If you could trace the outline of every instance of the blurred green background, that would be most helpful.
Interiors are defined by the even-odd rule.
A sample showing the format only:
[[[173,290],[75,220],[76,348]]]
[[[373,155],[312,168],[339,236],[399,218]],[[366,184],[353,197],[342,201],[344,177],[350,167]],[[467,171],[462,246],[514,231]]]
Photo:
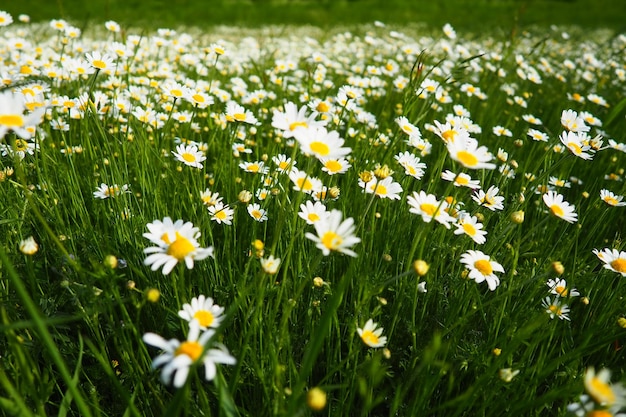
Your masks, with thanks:
[[[23,1],[3,1],[0,10],[7,11],[16,17],[21,13],[30,15],[33,21],[45,21],[55,18],[64,18],[79,26],[112,19],[125,26],[152,28],[189,26],[208,27],[218,25],[231,25],[258,26],[268,24],[310,24],[324,28],[339,24],[355,24],[371,22],[377,20],[391,24],[402,24],[420,22],[435,26],[451,23],[455,28],[479,31],[508,30],[514,27],[526,27],[532,25],[577,25],[591,28],[604,27],[621,32],[626,31],[626,0],[86,0],[27,0]]]

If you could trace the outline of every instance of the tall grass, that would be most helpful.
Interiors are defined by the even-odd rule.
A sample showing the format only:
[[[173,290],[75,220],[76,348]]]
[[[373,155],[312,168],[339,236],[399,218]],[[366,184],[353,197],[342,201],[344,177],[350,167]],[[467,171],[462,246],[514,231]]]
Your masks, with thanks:
[[[433,32],[416,39],[399,27],[367,26],[361,35],[344,32],[320,33],[294,29],[276,36],[269,28],[253,32],[201,34],[163,31],[133,38],[132,33],[92,30],[74,38],[46,26],[13,25],[1,29],[5,88],[48,110],[29,141],[38,145],[32,154],[18,155],[19,137],[11,131],[4,136],[0,193],[0,249],[2,352],[0,408],[8,415],[150,416],[155,415],[371,415],[531,416],[562,415],[583,391],[583,375],[588,367],[612,369],[614,381],[624,379],[624,277],[605,268],[592,249],[623,249],[624,211],[600,199],[601,188],[624,196],[624,155],[608,139],[621,142],[624,129],[624,36],[605,32],[546,30],[497,38]],[[183,388],[164,384],[150,364],[159,351],[141,340],[147,332],[184,340],[190,326],[176,313],[201,293],[226,310],[212,343],[222,342],[236,359],[235,366],[220,366],[212,382],[205,381],[203,366],[193,366]],[[272,126],[272,117],[290,101],[304,106],[316,98],[328,101],[332,109],[323,116],[351,149],[347,173],[329,177],[315,158],[302,154],[300,143]],[[300,169],[329,187],[321,202],[354,221],[360,242],[352,247],[357,258],[334,252],[326,257],[305,234],[316,231],[298,216],[301,204],[310,200],[271,160],[280,153],[292,158]],[[196,261],[192,270],[179,263],[169,275],[144,266],[147,225],[167,217],[191,222],[200,230],[199,247],[214,247],[214,257]],[[443,141],[428,126],[454,112],[467,114],[475,138],[490,149],[496,169],[469,170],[450,156]],[[419,190],[458,203],[449,213],[461,210],[478,217],[487,232],[485,245],[410,212],[407,198]],[[560,141],[562,111],[587,111],[601,121],[602,146],[589,162],[576,157]],[[470,250],[480,250],[502,265],[499,286],[493,291],[469,278],[460,256]],[[479,179],[483,191],[497,185],[505,208],[493,211],[472,200],[473,191],[440,179],[447,169]],[[570,293],[559,300],[570,307],[569,321],[550,316],[541,302],[551,293],[547,280],[565,278]],[[397,201],[365,193],[358,180],[390,175],[402,188]],[[571,224],[552,214],[541,198],[547,188],[557,190],[576,209],[577,221]],[[216,102],[204,110],[165,93],[174,81],[209,94]],[[231,225],[215,223],[199,194],[208,188],[235,210]],[[82,75],[68,63],[97,50],[114,58],[109,69]],[[196,143],[206,156],[201,169],[189,167],[172,156],[178,142]],[[372,349],[356,333],[370,319],[382,326],[387,345]],[[407,175],[394,157],[408,150],[428,166],[421,180]],[[431,152],[413,147],[395,119],[403,115],[420,131]],[[241,104],[258,118],[258,126],[225,118],[228,100]],[[130,189],[102,200],[92,195],[102,183]],[[267,177],[240,169],[240,162],[263,161],[270,171]],[[255,222],[245,207],[256,201],[269,213],[267,222]],[[282,260],[277,274],[267,273],[259,263],[270,254]],[[317,386],[328,396],[319,412],[309,394]],[[547,142],[535,141],[526,134],[531,126],[548,134]],[[18,249],[20,242],[33,235],[39,250]],[[142,122],[139,109],[158,112],[152,121]],[[177,111],[189,111],[194,124],[177,120]],[[343,101],[339,91],[344,85],[357,94]],[[114,41],[126,44],[125,54],[116,55]],[[530,125],[522,116],[531,114],[544,122]],[[431,80],[439,84],[438,95],[425,88]],[[510,136],[495,135],[496,125],[510,130]],[[270,191],[264,200],[253,195],[263,187]],[[251,150],[233,154],[233,142]]]

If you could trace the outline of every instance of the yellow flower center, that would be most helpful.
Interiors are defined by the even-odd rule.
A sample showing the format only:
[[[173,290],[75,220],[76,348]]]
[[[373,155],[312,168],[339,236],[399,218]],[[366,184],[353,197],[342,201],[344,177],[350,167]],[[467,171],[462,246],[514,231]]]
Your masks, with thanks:
[[[170,94],[175,97],[179,98],[183,96],[183,94],[182,90],[178,89],[172,89],[171,91],[170,89]]]
[[[557,286],[555,289],[555,290],[560,296],[565,297],[567,296],[568,292],[567,288],[563,286]]]
[[[421,211],[425,212],[427,215],[432,216],[436,213],[437,209],[437,206],[434,205],[429,203],[424,203],[420,205],[420,207]]]
[[[225,220],[227,217],[226,211],[225,210],[221,210],[215,213],[215,217],[220,220]]]
[[[193,100],[198,103],[204,103],[205,101],[204,96],[200,94],[193,94],[192,97]]]
[[[285,161],[281,161],[278,166],[280,170],[286,170],[289,166],[289,162]]]
[[[258,220],[258,219],[262,218],[263,214],[258,210],[253,210],[252,209],[251,214],[254,218]]]
[[[315,222],[320,220],[320,216],[316,213],[309,213],[307,216],[308,220],[312,222]]]
[[[469,152],[462,150],[457,153],[457,157],[460,162],[465,166],[468,167],[472,167],[477,165],[478,163],[478,158],[473,154]]]
[[[449,129],[451,130],[444,131],[441,135],[446,143],[454,141],[455,137],[456,137],[457,133],[455,130]]]
[[[329,111],[330,110],[330,106],[325,102],[321,102],[316,106],[316,110],[319,112],[324,113]]]
[[[186,238],[176,233],[176,240],[169,245],[166,253],[180,261],[182,260],[192,252],[195,250],[195,246]]]
[[[620,203],[619,202],[615,197],[610,196],[606,196],[605,198],[604,196],[604,201],[608,204],[614,206],[615,206]]]
[[[326,168],[331,172],[337,172],[341,170],[342,166],[337,160],[330,160],[325,163],[325,168]]]
[[[387,189],[384,185],[377,183],[372,185],[371,184],[370,188],[374,193],[376,195],[381,196],[385,196],[388,194],[388,190]]]
[[[91,65],[98,69],[104,69],[106,68],[106,64],[104,61],[100,60],[94,60]]]
[[[213,314],[209,311],[205,310],[198,310],[193,316],[194,319],[198,320],[199,324],[204,327],[210,327],[212,323],[213,323],[215,318]]]
[[[564,215],[564,211],[559,205],[555,204],[551,206],[550,209],[553,214],[558,217],[563,217]]]
[[[322,244],[327,248],[331,250],[336,250],[341,244],[343,240],[338,234],[332,231],[328,231],[322,236],[321,240]]]
[[[330,149],[328,145],[324,143],[319,141],[315,141],[310,144],[310,148],[312,152],[319,155],[324,156],[328,155],[330,153]]]
[[[248,172],[252,172],[255,173],[259,171],[259,165],[257,164],[249,164],[246,169]]]
[[[626,273],[626,259],[619,258],[609,263],[611,266],[615,271],[622,273]]]
[[[306,128],[308,126],[306,122],[302,121],[296,121],[298,122],[294,122],[289,125],[289,130],[292,131],[299,127],[304,127]]]
[[[0,125],[1,125],[9,127],[20,127],[24,125],[24,119],[22,115],[18,114],[3,114],[5,115],[0,115]]]
[[[493,273],[493,269],[490,262],[487,260],[481,259],[483,260],[479,260],[474,263],[474,266],[481,274],[486,275],[490,275]]]
[[[469,223],[463,223],[462,227],[463,227],[464,232],[470,236],[474,236],[477,232],[476,228],[471,224]]]
[[[614,414],[613,414],[607,410],[592,410],[585,414],[585,417],[614,417]]]
[[[374,346],[378,344],[379,342],[379,337],[375,335],[372,331],[368,330],[366,330],[362,332],[361,338],[365,344],[369,345],[370,346]]]
[[[189,356],[194,362],[200,358],[202,354],[203,350],[203,346],[197,342],[191,341],[185,341],[177,348],[175,352],[175,356],[178,356],[182,354]]]
[[[581,153],[582,151],[581,147],[576,143],[574,142],[569,142],[567,145],[570,150],[577,155]]]
[[[587,390],[589,394],[597,403],[602,404],[613,405],[616,399],[615,394],[611,388],[609,384],[596,377],[593,377],[587,386]]]
[[[457,184],[464,186],[469,184],[469,180],[467,177],[461,176],[457,176],[456,180],[455,180]]]
[[[246,120],[246,117],[244,113],[235,113],[233,116],[234,119],[241,122]]]
[[[194,154],[188,153],[184,153],[181,155],[183,159],[187,162],[195,162],[196,160],[196,158]]]
[[[296,183],[297,187],[302,190],[305,191],[309,191],[313,189],[313,185],[311,181],[309,179],[305,178],[301,178],[296,181]]]

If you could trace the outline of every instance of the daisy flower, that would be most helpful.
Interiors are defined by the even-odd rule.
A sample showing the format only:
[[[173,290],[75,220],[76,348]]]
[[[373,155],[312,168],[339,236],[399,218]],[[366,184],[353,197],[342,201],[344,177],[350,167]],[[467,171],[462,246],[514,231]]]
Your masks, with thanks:
[[[295,167],[297,161],[292,161],[292,159],[283,154],[279,154],[279,155],[272,157],[272,161],[276,166],[276,170],[280,173],[289,172],[292,167]]]
[[[201,260],[213,255],[213,247],[201,248],[197,240],[200,236],[199,229],[190,222],[185,222],[182,220],[178,220],[174,223],[169,216],[163,219],[163,221],[157,220],[147,225],[149,232],[142,235],[158,246],[149,247],[143,250],[145,254],[150,254],[144,261],[145,265],[150,266],[153,271],[163,267],[162,273],[165,275],[169,274],[177,263],[184,261],[188,269],[192,269],[194,265],[194,260]]]
[[[375,176],[370,181],[366,183],[359,179],[359,185],[364,189],[366,193],[370,194],[374,194],[381,198],[388,198],[392,200],[400,200],[400,194],[403,190],[400,184],[396,182],[394,182],[392,177],[389,176],[379,181]]]
[[[229,101],[226,105],[225,114],[227,122],[237,122],[246,123],[254,125],[259,124],[257,119],[250,110],[246,110],[244,107],[233,101]]]
[[[553,299],[548,296],[542,302],[542,307],[545,308],[545,312],[549,315],[552,320],[556,317],[562,320],[570,320],[568,314],[570,310],[568,305],[562,303],[560,297],[558,296]]]
[[[204,168],[202,163],[206,158],[202,151],[198,150],[197,145],[190,145],[180,144],[176,146],[176,151],[171,151],[178,161],[183,162],[185,165],[200,169]]]
[[[312,225],[327,216],[326,206],[320,202],[314,202],[308,201],[305,203],[300,205],[300,211],[298,214],[299,217],[305,220],[307,224]]]
[[[405,174],[413,177],[419,180],[423,177],[426,168],[426,164],[422,163],[418,157],[414,155],[407,151],[394,155],[394,159],[405,169]]]
[[[615,272],[620,273],[624,277],[626,277],[626,252],[613,249],[606,248],[601,251],[594,249],[593,252],[604,264],[604,268],[608,269]]]
[[[363,328],[357,328],[357,332],[361,339],[366,345],[370,347],[377,348],[385,346],[387,340],[387,336],[381,336],[384,329],[382,327],[378,327],[377,323],[374,323],[372,319],[369,319]]]
[[[530,128],[529,128],[527,132],[527,135],[532,139],[536,141],[538,141],[547,142],[549,138],[547,134],[538,130]]]
[[[214,303],[213,299],[210,297],[206,297],[202,295],[195,297],[188,303],[183,304],[182,308],[177,315],[188,322],[196,321],[201,329],[205,330],[209,328],[217,328],[223,319],[224,308]]]
[[[459,124],[453,126],[449,121],[443,124],[436,120],[434,120],[435,126],[433,126],[431,130],[438,136],[447,144],[452,143],[458,140],[462,142],[470,138],[468,130],[463,127]]]
[[[610,384],[611,371],[609,369],[605,368],[596,373],[594,367],[591,367],[586,370],[584,383],[586,391],[596,404],[606,407],[618,406],[622,406],[626,405],[626,391],[623,385],[619,384]]]
[[[38,125],[41,121],[46,109],[45,107],[38,107],[31,113],[27,115],[23,114],[25,110],[25,101],[23,95],[18,93],[13,93],[9,91],[0,92],[0,140],[4,137],[8,131],[12,131],[18,136],[23,139],[27,139],[31,138],[32,134],[27,128],[33,126]]]
[[[213,206],[221,202],[223,198],[219,196],[219,193],[213,192],[208,188],[206,188],[205,191],[201,191],[200,197],[204,205],[209,206]]]
[[[572,110],[563,110],[561,117],[561,124],[567,131],[576,133],[581,132],[588,132],[590,129],[590,127],[586,125],[584,119],[581,117],[579,117],[577,112]]]
[[[577,214],[575,211],[575,206],[571,205],[565,201],[562,195],[557,193],[554,191],[548,191],[547,193],[543,194],[542,198],[547,207],[549,208],[552,214],[570,223],[575,223],[577,220]]]
[[[259,222],[263,222],[267,220],[268,218],[266,210],[262,209],[260,205],[258,203],[254,203],[247,206],[247,210],[250,216],[255,220]]]
[[[99,71],[106,72],[111,72],[114,68],[114,61],[112,57],[106,54],[103,54],[98,51],[94,51],[94,52],[86,54],[86,61],[94,68]]]
[[[475,191],[471,198],[480,205],[485,207],[492,211],[503,210],[504,208],[503,201],[504,203],[504,196],[498,196],[499,188],[495,186],[490,186],[487,192],[480,190]]]
[[[303,106],[298,109],[296,104],[289,102],[284,105],[285,112],[281,112],[277,110],[274,110],[272,121],[272,127],[283,131],[282,137],[287,139],[293,137],[296,130],[302,128],[322,127],[326,125],[328,121],[319,121],[315,120],[318,114],[316,111],[307,116],[307,105]]]
[[[0,27],[7,26],[13,23],[13,19],[11,15],[7,12],[4,11],[0,11]]]
[[[227,225],[231,225],[234,214],[234,209],[228,205],[221,202],[216,203],[207,207],[207,208],[211,216],[211,220],[216,222],[219,224],[223,223]]]
[[[96,190],[93,194],[94,198],[105,199],[110,197],[112,198],[116,197],[124,193],[130,193],[129,186],[128,184],[124,184],[121,188],[116,184],[109,186],[105,183],[101,183],[101,184]]]
[[[323,164],[322,171],[326,172],[329,175],[342,174],[346,172],[352,165],[344,158],[322,158],[318,160]]]
[[[456,227],[454,234],[458,235],[465,234],[469,236],[478,244],[484,244],[486,241],[486,237],[487,232],[483,230],[483,224],[478,222],[478,218],[475,216],[463,215],[455,225]]]
[[[271,255],[266,258],[261,258],[260,260],[261,266],[263,270],[266,274],[272,275],[276,274],[279,268],[281,262],[281,258],[276,258],[272,255]]]
[[[332,250],[354,257],[358,255],[349,248],[362,240],[354,235],[355,229],[354,221],[351,217],[342,221],[342,213],[338,210],[332,210],[325,217],[314,223],[314,225],[317,235],[306,232],[305,237],[315,242],[317,247],[323,252],[324,256],[328,256]]]
[[[403,116],[397,117],[394,121],[396,122],[402,131],[410,137],[416,137],[421,138],[421,133],[418,127],[409,122],[407,118]]]
[[[620,195],[616,195],[612,192],[608,190],[604,189],[603,188],[600,192],[600,198],[607,204],[611,206],[621,207],[622,206],[626,206],[626,202],[622,201],[624,197]]]
[[[475,190],[481,188],[479,180],[473,180],[468,174],[462,173],[457,174],[449,170],[445,170],[447,171],[442,172],[441,177],[444,180],[453,182],[453,185],[459,187],[466,187]]]
[[[552,294],[556,295],[560,297],[576,297],[581,294],[574,288],[568,289],[566,280],[559,278],[555,279],[550,279],[545,283],[550,289]]]
[[[464,139],[458,139],[447,143],[447,148],[451,157],[465,167],[471,169],[495,169],[496,165],[490,162],[493,158],[493,156],[485,146],[479,146],[477,141],[472,138],[468,137]]]
[[[319,159],[324,158],[339,158],[344,157],[351,152],[351,148],[342,147],[345,141],[339,135],[338,131],[327,131],[324,126],[299,129],[294,132],[295,139],[299,142],[301,152],[306,155],[312,155]]]
[[[306,172],[298,170],[297,168],[293,168],[289,173],[289,178],[294,184],[294,189],[300,191],[310,194],[321,190],[323,186],[322,181],[314,177],[310,177]]]
[[[33,236],[29,236],[29,237],[20,241],[19,245],[19,249],[23,254],[28,255],[33,255],[38,251],[39,247],[38,243],[35,240]]]
[[[171,384],[177,388],[181,388],[186,382],[190,368],[195,363],[203,363],[205,370],[205,378],[208,382],[214,379],[217,371],[216,364],[234,365],[237,361],[221,343],[211,343],[209,348],[206,347],[213,337],[215,333],[211,328],[201,334],[199,325],[194,321],[190,326],[189,332],[186,340],[182,342],[176,339],[166,340],[162,337],[154,333],[145,333],[142,340],[149,345],[160,349],[164,352],[152,360],[152,369],[161,368],[161,381],[167,385]]]
[[[468,277],[479,283],[486,281],[490,290],[494,291],[501,282],[494,272],[505,272],[501,264],[491,260],[489,256],[480,251],[469,250],[461,255],[460,261],[469,270]]]
[[[239,168],[240,168],[246,172],[250,173],[261,174],[266,174],[269,172],[269,168],[265,166],[263,161],[255,161],[253,162],[243,162],[239,164]]]
[[[434,219],[449,229],[451,227],[451,223],[455,223],[456,219],[447,213],[448,205],[447,201],[438,201],[436,196],[420,191],[419,193],[415,192],[410,196],[408,196],[407,201],[410,207],[409,212],[415,214],[422,216],[423,221],[428,223],[433,219]]]
[[[586,160],[590,160],[593,158],[593,154],[586,152],[592,150],[591,146],[588,144],[590,140],[589,136],[584,132],[580,133],[569,131],[564,131],[559,137],[560,141],[569,149],[571,153],[580,158]]]

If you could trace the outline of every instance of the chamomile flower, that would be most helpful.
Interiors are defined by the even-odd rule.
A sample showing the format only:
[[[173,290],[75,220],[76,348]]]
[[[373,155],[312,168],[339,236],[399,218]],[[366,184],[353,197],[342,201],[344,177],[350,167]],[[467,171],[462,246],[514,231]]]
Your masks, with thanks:
[[[26,108],[25,104],[24,95],[7,91],[2,91],[0,94],[0,140],[4,137],[8,131],[12,131],[18,136],[23,139],[30,139],[33,135],[27,128],[38,125],[42,121],[42,117],[46,111],[46,107],[37,107],[34,111],[27,115],[23,114]]]
[[[299,129],[293,133],[300,146],[300,151],[306,155],[311,155],[319,159],[332,158],[340,158],[350,154],[352,148],[343,147],[344,141],[339,135],[338,131],[327,131],[325,127],[312,127]]]
[[[586,391],[596,404],[604,407],[621,406],[626,405],[626,390],[622,384],[611,384],[610,380],[611,376],[611,371],[606,368],[601,369],[597,374],[593,366],[586,370],[584,383]]]
[[[261,258],[260,260],[261,266],[263,270],[266,274],[273,275],[277,273],[280,266],[281,260],[280,258],[276,258],[272,255],[270,255],[266,258]]]
[[[490,186],[486,193],[484,190],[476,190],[472,196],[472,200],[473,200],[480,205],[487,208],[492,211],[504,210],[503,201],[504,203],[504,196],[498,196],[499,188],[495,186]]]
[[[251,111],[244,108],[244,107],[233,101],[229,101],[226,105],[225,114],[227,122],[235,122],[246,123],[254,125],[258,125],[258,120]]]
[[[557,317],[562,320],[570,321],[568,314],[570,310],[568,305],[564,304],[559,296],[558,296],[553,299],[548,295],[542,302],[542,306],[547,314],[549,314],[550,318],[553,319]]]
[[[470,237],[478,244],[484,244],[486,240],[487,231],[483,230],[483,224],[479,222],[476,216],[465,215],[460,217],[457,223],[455,224],[456,228],[454,234],[458,235],[465,234]]]
[[[199,150],[196,145],[190,145],[180,144],[176,146],[176,151],[171,151],[178,161],[183,162],[185,165],[200,169],[204,168],[202,163],[206,158],[203,152]]]
[[[129,187],[128,183],[121,186],[114,184],[110,186],[104,183],[102,183],[96,190],[92,195],[96,198],[103,199],[116,197],[124,193],[130,193]]]
[[[493,156],[485,146],[479,146],[477,141],[472,138],[468,137],[464,139],[458,139],[447,143],[447,148],[451,158],[455,160],[465,167],[471,169],[495,169],[496,165],[490,162],[493,158]]]
[[[353,235],[356,229],[353,218],[348,218],[342,221],[343,214],[338,210],[332,210],[324,217],[314,223],[316,234],[306,232],[305,237],[315,242],[317,247],[322,251],[324,256],[328,256],[333,250],[353,257],[358,255],[349,248],[362,241],[361,239]]]
[[[263,222],[267,220],[268,218],[266,210],[262,209],[260,205],[258,203],[254,203],[247,206],[247,210],[250,216],[255,220],[259,222]]]
[[[265,175],[269,172],[269,168],[265,166],[263,161],[254,161],[252,162],[243,162],[239,164],[239,167],[246,172],[251,173],[257,174],[261,174]]]
[[[227,225],[231,225],[234,214],[234,209],[228,205],[221,202],[217,202],[217,203],[207,206],[208,211],[211,215],[211,220],[216,222],[219,224],[223,223]]]
[[[374,323],[372,319],[369,319],[366,323],[363,328],[357,328],[357,332],[364,344],[370,347],[377,348],[385,346],[387,341],[387,337],[382,335],[384,329],[382,327],[378,327],[377,323]]]
[[[308,201],[305,203],[300,205],[300,211],[298,214],[299,217],[305,220],[307,224],[312,225],[327,216],[328,214],[326,207],[323,203],[319,202],[314,202]]]
[[[463,173],[459,173],[457,174],[449,170],[445,170],[447,171],[442,172],[441,177],[444,180],[453,182],[453,185],[457,187],[466,187],[475,190],[481,188],[479,180],[472,179],[470,175]]]
[[[545,283],[550,289],[552,294],[556,295],[560,297],[576,297],[581,294],[574,288],[568,288],[566,280],[559,278],[554,279],[550,279]]]
[[[296,161],[294,161],[289,157],[283,154],[280,154],[272,157],[272,162],[276,165],[276,169],[279,173],[283,173],[288,172],[296,165]]]
[[[564,131],[559,137],[560,141],[569,149],[571,153],[580,158],[586,160],[590,160],[593,158],[593,154],[587,151],[594,151],[589,144],[590,139],[588,135],[584,132],[580,133],[569,131]]]
[[[586,125],[585,120],[579,116],[577,112],[572,110],[563,110],[561,117],[561,124],[568,132],[572,132],[576,133],[581,132],[588,132],[590,129],[590,127]]]
[[[171,217],[165,217],[163,221],[157,220],[147,225],[149,232],[142,235],[157,246],[149,247],[144,249],[144,253],[149,255],[144,261],[145,265],[150,266],[153,271],[155,271],[162,267],[162,274],[168,275],[179,262],[185,262],[187,268],[192,269],[194,265],[194,260],[201,260],[213,255],[213,247],[201,248],[197,240],[200,236],[200,232],[198,228],[193,226],[192,222],[184,222],[182,219],[172,223]]]
[[[405,174],[413,177],[419,180],[423,177],[426,168],[426,164],[420,162],[420,158],[414,155],[407,151],[394,155],[394,159],[405,169]]]
[[[407,118],[403,116],[397,117],[394,121],[396,122],[402,131],[410,137],[416,137],[421,138],[421,133],[418,127],[409,122]]]
[[[314,177],[309,176],[305,171],[301,171],[294,167],[289,173],[289,178],[294,184],[294,189],[300,191],[310,194],[321,190],[323,185],[321,181]]]
[[[188,303],[183,304],[182,309],[178,312],[178,316],[190,323],[195,320],[199,324],[200,329],[205,330],[209,328],[217,328],[223,319],[224,308],[214,303],[213,298],[200,295],[195,297]]]
[[[601,251],[594,249],[593,252],[604,264],[604,268],[619,273],[624,277],[626,277],[626,251],[619,251],[616,249],[612,249],[606,248]]]
[[[318,160],[322,163],[322,171],[326,172],[329,175],[342,174],[346,172],[352,166],[347,159],[343,158],[322,158]]]
[[[549,138],[547,134],[538,130],[532,128],[528,128],[527,135],[532,139],[536,141],[544,142],[548,142]]]
[[[543,194],[542,198],[547,207],[549,208],[552,214],[570,223],[575,223],[577,220],[577,214],[575,211],[575,206],[571,205],[565,201],[562,195],[557,193],[554,191],[548,191],[547,193]]]
[[[177,388],[183,387],[187,379],[190,368],[194,363],[203,363],[205,370],[205,378],[208,382],[214,379],[217,371],[216,364],[234,365],[236,360],[224,345],[215,342],[209,343],[215,334],[214,330],[210,329],[202,333],[198,324],[194,321],[190,326],[188,335],[186,340],[182,342],[176,339],[165,340],[162,336],[152,333],[145,333],[142,340],[149,345],[160,349],[164,352],[152,360],[152,369],[161,368],[161,381],[167,385],[171,384]]]
[[[369,194],[373,194],[381,198],[388,198],[392,200],[400,200],[400,194],[403,190],[400,184],[393,181],[393,177],[389,176],[381,180],[374,176],[371,180],[366,183],[363,180],[359,179],[359,186],[364,187],[365,192]]]
[[[103,54],[98,51],[94,51],[91,53],[86,53],[86,61],[95,69],[102,72],[107,73],[111,73],[114,68],[114,61],[112,57],[107,54]]]
[[[289,102],[284,105],[285,112],[274,110],[272,121],[272,126],[277,129],[281,130],[283,138],[289,138],[293,137],[296,130],[301,128],[322,127],[326,125],[328,121],[319,121],[315,120],[318,114],[316,111],[307,116],[307,106],[301,106],[299,110],[295,103]]]
[[[456,219],[448,214],[447,211],[449,204],[445,201],[438,201],[435,195],[429,194],[421,190],[419,193],[415,192],[406,199],[410,207],[409,212],[421,216],[423,221],[428,223],[433,219],[434,219],[449,229],[451,227],[451,223],[455,223]]]
[[[201,192],[200,197],[204,205],[208,207],[213,206],[221,202],[223,198],[218,195],[220,194],[216,192],[212,192],[209,188],[206,188],[205,190]]]
[[[499,278],[495,274],[495,272],[505,273],[504,269],[501,264],[493,260],[487,255],[480,251],[470,250],[461,255],[461,263],[465,265],[468,270],[468,278],[474,280],[479,283],[486,281],[490,290],[493,291],[499,286],[500,282]]]
[[[620,195],[616,195],[612,192],[606,189],[602,189],[600,192],[600,198],[607,204],[611,206],[617,207],[626,206],[626,202],[622,201],[624,197]]]

